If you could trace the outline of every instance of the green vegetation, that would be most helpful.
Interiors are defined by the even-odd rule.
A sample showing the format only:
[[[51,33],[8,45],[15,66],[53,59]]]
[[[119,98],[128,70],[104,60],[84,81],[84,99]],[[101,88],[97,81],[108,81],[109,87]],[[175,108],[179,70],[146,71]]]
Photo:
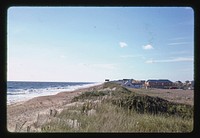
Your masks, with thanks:
[[[74,98],[72,102],[84,102],[84,104],[77,106],[73,106],[69,108],[64,110],[58,115],[56,120],[53,120],[47,124],[42,126],[42,131],[47,132],[191,132],[193,129],[193,107],[188,105],[173,103],[158,97],[151,97],[146,95],[138,94],[127,89],[119,85],[114,83],[109,82],[104,84],[102,89],[93,91],[86,92]],[[72,122],[70,126],[70,121]]]
[[[193,107],[189,105],[180,104],[171,102],[168,101],[158,97],[152,97],[145,95],[133,94],[131,94],[127,96],[118,97],[114,99],[111,99],[112,103],[117,105],[121,107],[127,108],[131,110],[135,110],[139,113],[146,113],[155,114],[159,114],[168,115],[166,116],[172,115],[179,116],[185,118],[191,118],[193,115]]]

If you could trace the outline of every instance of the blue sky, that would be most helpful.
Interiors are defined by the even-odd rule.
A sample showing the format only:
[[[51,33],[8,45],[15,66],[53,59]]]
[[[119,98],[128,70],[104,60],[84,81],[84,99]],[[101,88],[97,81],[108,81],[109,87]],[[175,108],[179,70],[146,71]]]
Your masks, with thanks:
[[[194,13],[192,8],[188,7],[109,7],[11,7],[8,10],[7,26],[8,24],[8,44],[7,49],[8,57],[7,80],[34,81],[80,81],[103,82],[106,78],[113,80],[126,78],[141,79],[169,79],[173,81],[179,80],[184,81],[189,80],[193,80],[194,74]]]

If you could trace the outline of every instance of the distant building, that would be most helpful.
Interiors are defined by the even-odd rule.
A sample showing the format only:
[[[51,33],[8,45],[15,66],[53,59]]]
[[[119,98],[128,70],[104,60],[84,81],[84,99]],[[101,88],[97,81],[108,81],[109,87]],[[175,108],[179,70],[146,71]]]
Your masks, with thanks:
[[[169,81],[171,80],[165,79],[159,79],[157,80],[147,80],[145,84],[146,88],[171,88],[169,87],[173,86],[173,82]]]
[[[142,88],[143,84],[142,82],[137,80],[131,79],[123,79],[123,84],[122,85],[126,87],[133,88]]]
[[[194,87],[194,81],[190,81],[191,86]]]
[[[122,79],[123,83],[125,83],[129,81],[130,80],[132,79],[123,79],[123,81]]]
[[[109,79],[105,79],[105,82],[109,82]]]
[[[145,80],[144,80],[139,81],[143,84],[141,85],[145,85]]]
[[[189,85],[188,89],[192,89],[193,91],[194,87],[194,81],[190,81],[189,84]]]
[[[127,86],[131,87],[132,85],[132,83],[133,79],[123,79],[123,86]]]
[[[180,81],[175,81],[174,83],[178,85],[181,85],[184,84]]]
[[[174,87],[175,87],[179,89],[181,89],[183,87],[183,83],[181,81],[177,81],[173,83]]]

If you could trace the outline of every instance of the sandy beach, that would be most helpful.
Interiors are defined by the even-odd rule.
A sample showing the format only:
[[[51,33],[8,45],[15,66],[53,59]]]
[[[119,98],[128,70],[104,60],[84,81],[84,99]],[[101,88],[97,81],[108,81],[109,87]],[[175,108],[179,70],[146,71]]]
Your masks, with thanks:
[[[15,132],[16,126],[16,124],[23,123],[23,126],[27,126],[26,127],[34,123],[37,119],[38,114],[44,112],[49,112],[50,109],[54,109],[58,110],[61,109],[68,104],[69,104],[73,97],[74,97],[82,93],[83,92],[92,90],[100,88],[102,85],[103,84],[94,86],[91,87],[78,89],[74,91],[61,92],[55,95],[46,96],[36,97],[27,101],[19,102],[9,105],[7,105],[7,128],[9,132]]]

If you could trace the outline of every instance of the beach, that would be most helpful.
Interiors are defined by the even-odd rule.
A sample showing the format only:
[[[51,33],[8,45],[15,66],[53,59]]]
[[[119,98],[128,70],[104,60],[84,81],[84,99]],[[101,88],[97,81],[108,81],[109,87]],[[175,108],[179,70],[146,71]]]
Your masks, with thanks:
[[[101,85],[98,85],[86,88],[81,88],[73,91],[61,92],[55,95],[44,96],[36,97],[27,101],[23,101],[8,105],[7,106],[7,130],[10,132],[15,132],[16,128],[16,124],[24,123],[23,124],[23,125],[25,128],[30,125],[34,123],[37,119],[39,113],[42,113],[49,112],[49,110],[51,110],[55,109],[59,111],[59,109],[63,109],[66,106],[71,103],[72,98],[84,92],[89,91],[100,88],[103,84],[99,84]]]
[[[107,90],[113,90],[109,88],[110,86],[107,86],[108,88],[105,88],[105,83],[102,84],[100,84],[93,86],[85,88],[80,88],[76,90],[72,91],[61,92],[54,95],[42,96],[36,97],[26,101],[23,101],[8,105],[7,106],[7,128],[9,132],[28,132],[27,128],[28,129],[31,125],[31,131],[29,132],[41,132],[41,124],[38,120],[42,121],[48,118],[47,114],[50,115],[55,113],[55,111],[59,113],[64,109],[66,109],[70,107],[71,106],[78,106],[77,102],[72,102],[72,99],[82,93],[89,91],[89,92],[102,90],[102,91]],[[154,97],[159,97],[167,100],[172,102],[186,104],[193,105],[194,100],[193,99],[193,90],[184,90],[162,89],[152,89],[148,90],[144,89],[128,89],[139,94],[143,94],[148,95]],[[40,115],[40,119],[38,119],[39,117]]]

